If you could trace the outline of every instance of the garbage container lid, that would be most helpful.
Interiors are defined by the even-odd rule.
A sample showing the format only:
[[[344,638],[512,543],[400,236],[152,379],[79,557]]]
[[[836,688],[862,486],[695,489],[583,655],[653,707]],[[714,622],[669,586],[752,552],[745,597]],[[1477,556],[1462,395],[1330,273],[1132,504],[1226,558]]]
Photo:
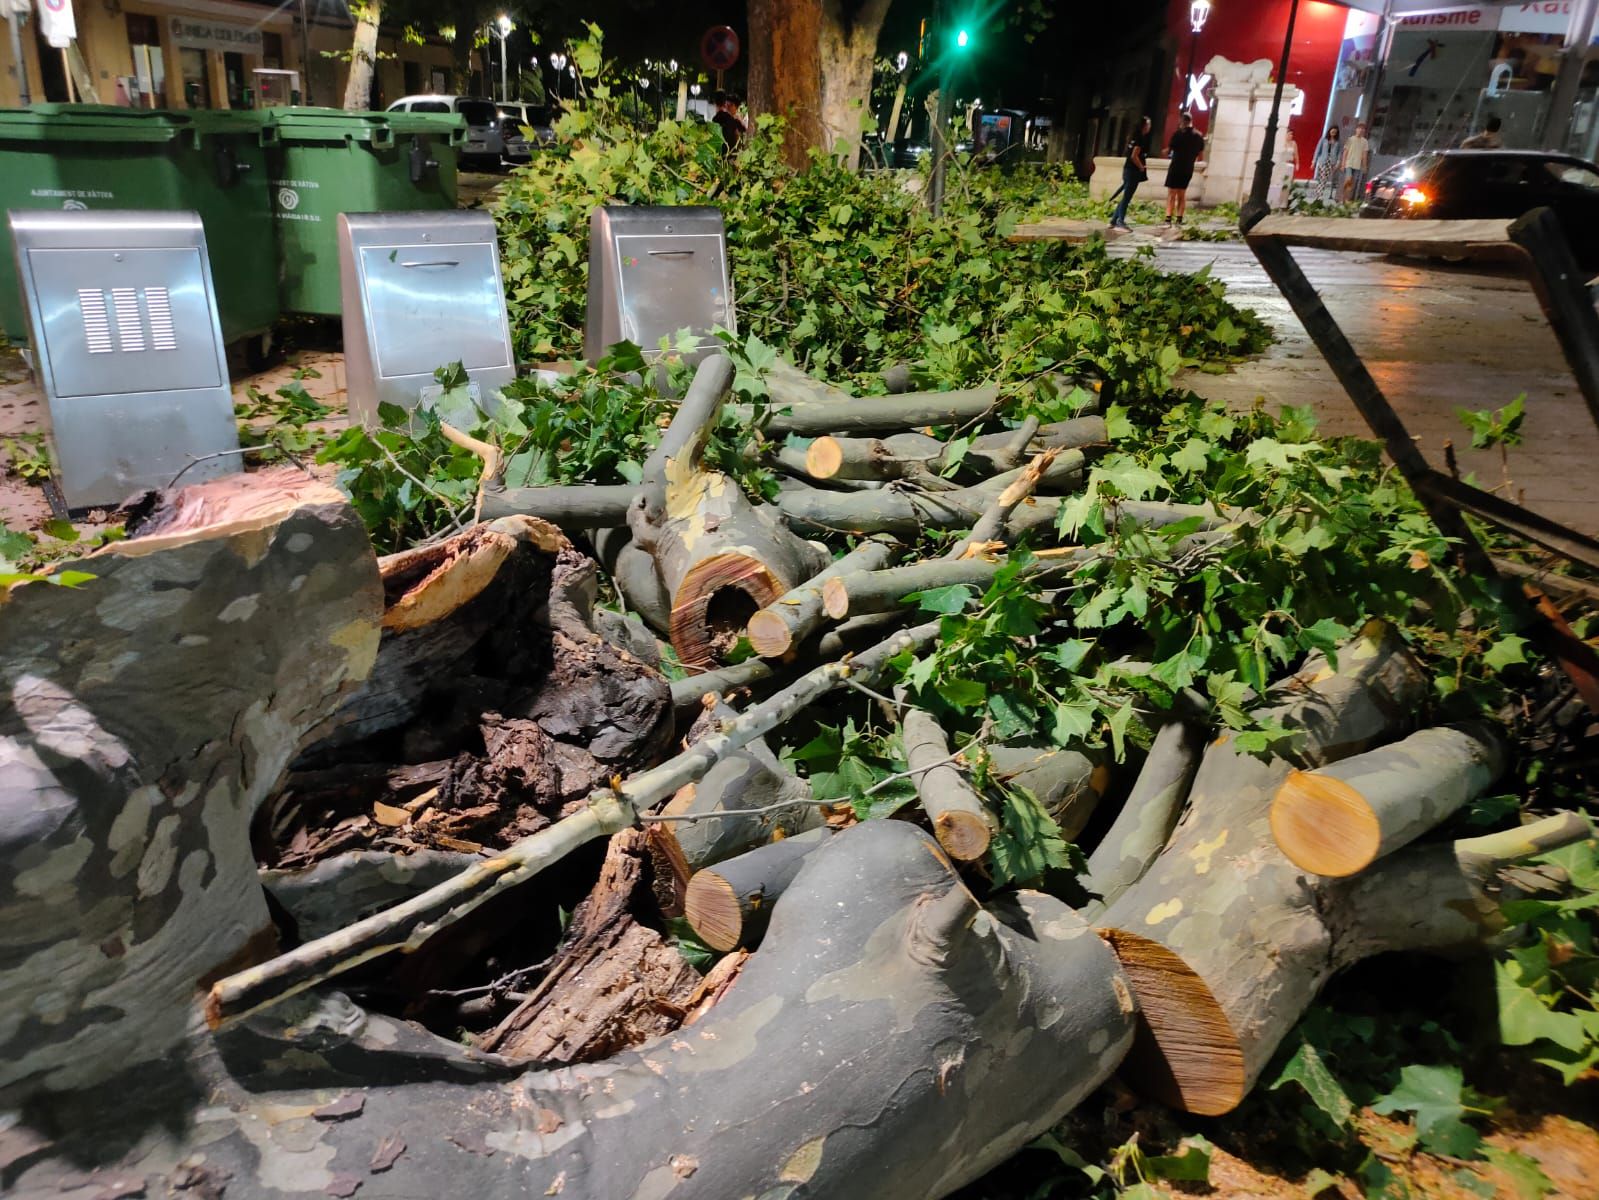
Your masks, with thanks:
[[[154,143],[170,142],[184,134],[233,134],[264,140],[270,136],[268,126],[257,112],[220,110],[152,110],[110,105],[43,103],[24,109],[0,109],[0,140],[23,141],[121,142]]]
[[[458,129],[465,133],[465,120],[457,114],[417,114],[398,112],[354,111],[323,107],[292,107],[276,106],[260,110],[274,124],[280,138],[295,141],[366,141],[387,146],[397,134],[431,133],[447,136]]]

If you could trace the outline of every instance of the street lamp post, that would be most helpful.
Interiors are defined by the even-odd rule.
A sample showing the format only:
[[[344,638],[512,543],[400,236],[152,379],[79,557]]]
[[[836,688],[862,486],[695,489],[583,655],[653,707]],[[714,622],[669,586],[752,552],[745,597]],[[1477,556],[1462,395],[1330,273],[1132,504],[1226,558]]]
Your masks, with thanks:
[[[500,101],[505,102],[509,100],[508,87],[508,70],[506,46],[506,39],[513,26],[507,14],[501,13],[493,27],[499,38],[500,42],[501,92]]]
[[[1256,164],[1250,195],[1241,210],[1240,227],[1245,232],[1270,212],[1268,197],[1274,166],[1273,154],[1278,131],[1281,102],[1290,56],[1299,0],[1291,0],[1285,37],[1275,83],[1273,98],[1264,132],[1264,139],[1261,155]]]
[[[557,52],[549,55],[548,61],[555,73],[555,82],[556,86],[555,99],[558,106],[561,99],[561,75],[567,65],[567,56],[563,53]]]
[[[1194,70],[1199,37],[1209,17],[1212,6],[1211,0],[1192,0],[1190,7],[1191,40],[1187,68],[1183,83],[1185,96],[1181,111],[1190,112],[1193,89]]]

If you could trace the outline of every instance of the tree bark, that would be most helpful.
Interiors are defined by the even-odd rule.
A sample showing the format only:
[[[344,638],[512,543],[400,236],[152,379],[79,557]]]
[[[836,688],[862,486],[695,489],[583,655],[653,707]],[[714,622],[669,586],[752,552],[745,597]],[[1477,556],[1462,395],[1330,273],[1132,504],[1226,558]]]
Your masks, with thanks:
[[[345,110],[358,111],[370,109],[372,85],[378,56],[377,41],[382,15],[382,0],[362,0],[357,4],[350,4],[350,11],[355,23],[347,83],[342,106]]]
[[[864,120],[870,116],[871,85],[877,44],[891,0],[823,0],[821,32],[821,122],[829,141],[830,152],[850,170],[857,168]]]
[[[1111,771],[1106,765],[1079,751],[1061,748],[999,744],[988,749],[992,773],[1004,783],[1025,788],[1034,795],[1060,828],[1061,835],[1068,841],[1075,840],[1088,823],[1110,783]]]
[[[751,616],[823,568],[830,558],[824,546],[795,536],[771,506],[751,504],[733,479],[703,467],[700,455],[732,382],[733,367],[726,355],[715,355],[701,363],[692,386],[658,447],[645,464],[639,498],[627,515],[635,546],[653,558],[663,593],[670,598],[669,637],[682,662],[691,668],[711,666],[732,649]]]
[[[776,658],[787,654],[795,644],[803,641],[825,621],[824,588],[828,581],[858,570],[874,570],[885,566],[899,546],[891,542],[867,540],[802,584],[752,616],[745,632],[754,651],[763,657]]]
[[[797,172],[806,168],[811,150],[828,148],[821,117],[821,50],[822,0],[748,0],[747,13],[750,34],[748,83],[750,114],[774,114],[786,122],[783,144],[785,161]]]
[[[950,451],[946,442],[918,433],[900,433],[881,438],[819,436],[806,448],[803,458],[804,473],[817,480],[890,480],[942,473]],[[1042,425],[1018,445],[1015,430],[975,437],[958,464],[961,476],[985,477],[1015,468],[1032,456],[1047,449],[1082,449],[1109,443],[1102,417],[1088,416]]]
[[[1441,822],[1490,786],[1505,768],[1505,748],[1497,734],[1485,727],[1427,729],[1394,744],[1310,771],[1293,771],[1278,789],[1269,814],[1276,844],[1295,865],[1314,874],[1340,877],[1353,875]]]
[[[274,939],[249,842],[249,821],[306,734],[369,672],[378,647],[381,592],[376,559],[360,520],[339,492],[292,467],[197,484],[166,504],[131,537],[68,566],[94,576],[74,589],[27,583],[7,590],[0,628],[0,666],[8,712],[0,743],[0,919],[0,1097],[88,1084],[128,1065],[159,1059],[191,1033],[192,997],[203,976],[272,951]]]
[[[986,855],[996,823],[989,811],[954,762],[945,732],[931,715],[911,706],[904,711],[901,721],[901,734],[909,772],[938,842],[950,857],[961,862],[974,862]]]

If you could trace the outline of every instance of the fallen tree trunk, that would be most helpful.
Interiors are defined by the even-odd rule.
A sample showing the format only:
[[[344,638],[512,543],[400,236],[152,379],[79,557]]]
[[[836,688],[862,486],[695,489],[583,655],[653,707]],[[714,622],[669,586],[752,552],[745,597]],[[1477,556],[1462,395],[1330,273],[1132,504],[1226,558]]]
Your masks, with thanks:
[[[250,848],[248,823],[307,733],[369,672],[378,647],[382,597],[376,559],[360,520],[341,494],[293,467],[210,481],[162,498],[131,538],[66,566],[92,576],[72,589],[28,582],[0,593],[0,672],[8,707],[0,754],[8,763],[0,791],[0,973],[0,1104],[33,1091],[90,1084],[128,1066],[161,1059],[192,1033],[192,998],[201,978],[270,954],[275,940]]]
[[[1487,727],[1425,729],[1395,744],[1316,769],[1291,773],[1278,789],[1269,812],[1275,843],[1294,864],[1317,875],[1349,877],[1435,826],[1487,789],[1505,768],[1505,751],[1501,739]]]
[[[1318,881],[1306,877],[1275,847],[1269,821],[1270,801],[1294,767],[1313,767],[1355,754],[1388,735],[1426,696],[1426,680],[1394,633],[1374,623],[1355,644],[1340,649],[1336,673],[1317,655],[1292,680],[1274,690],[1274,705],[1264,713],[1296,732],[1291,758],[1259,758],[1237,751],[1225,736],[1205,752],[1191,790],[1187,815],[1149,871],[1106,910],[1099,922],[1121,959],[1138,996],[1144,1021],[1122,1076],[1148,1096],[1192,1112],[1214,1116],[1238,1105],[1279,1043],[1334,969],[1329,949],[1338,918]]]
[[[923,426],[953,424],[979,418],[999,406],[999,389],[990,387],[944,392],[909,392],[883,396],[855,397],[812,378],[781,361],[768,370],[766,380],[772,408],[765,430],[772,435],[854,432],[891,432]]]
[[[652,557],[662,590],[671,603],[667,633],[681,660],[688,666],[709,666],[731,650],[752,615],[822,569],[830,559],[824,546],[795,537],[774,508],[752,505],[732,479],[702,466],[702,451],[732,382],[733,366],[725,355],[706,358],[662,441],[644,465],[639,499],[627,516],[634,545]]]
[[[1045,747],[1000,744],[988,748],[991,775],[1005,785],[1025,788],[1035,797],[1059,827],[1062,837],[1069,841],[1075,839],[1087,825],[1109,785],[1112,773],[1106,765],[1079,751],[1051,746]]]
[[[253,968],[216,981],[206,1000],[206,1018],[213,1028],[223,1027],[394,949],[414,951],[430,937],[509,888],[521,884],[583,844],[631,826],[644,811],[701,778],[718,762],[764,735],[851,677],[869,682],[896,654],[917,649],[938,634],[939,624],[935,620],[895,634],[847,662],[828,663],[813,670],[762,704],[755,706],[663,764],[591,795],[585,808],[416,897]]]
[[[874,570],[885,566],[898,548],[895,543],[869,540],[835,561],[828,567],[753,615],[746,628],[746,634],[754,651],[762,657],[774,658],[783,656],[818,627],[826,617],[823,605],[823,588],[828,581],[857,570]]]
[[[702,942],[716,951],[727,951],[756,944],[765,930],[773,906],[797,874],[806,857],[832,836],[832,829],[816,828],[792,837],[779,839],[695,873],[689,882],[684,903],[684,915]]]

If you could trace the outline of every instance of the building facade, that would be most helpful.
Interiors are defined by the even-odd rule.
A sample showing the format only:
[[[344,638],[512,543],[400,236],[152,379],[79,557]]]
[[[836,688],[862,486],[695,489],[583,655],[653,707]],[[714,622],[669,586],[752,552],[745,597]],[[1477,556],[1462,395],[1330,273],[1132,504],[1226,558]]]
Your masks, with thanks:
[[[315,3],[246,3],[239,0],[73,0],[78,36],[75,48],[82,65],[44,42],[33,19],[22,25],[23,61],[33,102],[88,99],[82,84],[87,81],[99,103],[148,108],[254,108],[259,90],[283,85],[257,71],[286,70],[299,72],[301,102],[336,107],[342,104],[353,28],[344,7]],[[374,109],[406,94],[453,91],[455,64],[453,46],[435,37],[419,44],[384,29],[371,100]],[[20,103],[19,77],[7,38],[0,37],[0,108]],[[469,60],[473,80],[481,82],[482,56],[476,49]],[[268,95],[277,102],[288,103],[289,95]]]

